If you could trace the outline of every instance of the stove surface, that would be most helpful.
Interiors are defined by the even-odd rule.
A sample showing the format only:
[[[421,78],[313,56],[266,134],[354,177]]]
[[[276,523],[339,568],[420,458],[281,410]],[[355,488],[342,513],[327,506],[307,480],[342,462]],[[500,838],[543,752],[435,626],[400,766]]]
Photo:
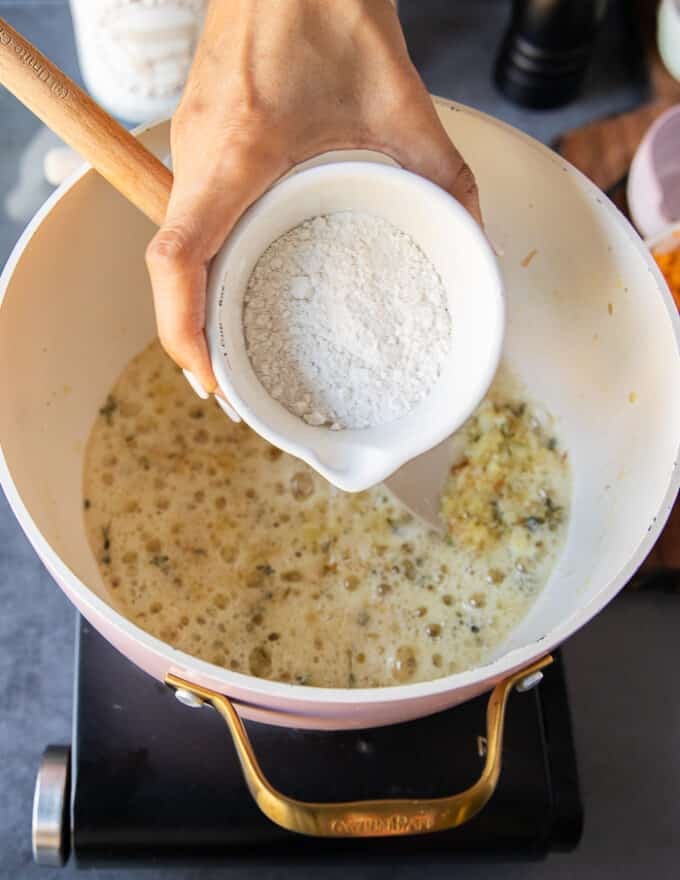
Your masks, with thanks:
[[[539,859],[552,850],[571,850],[581,837],[582,813],[564,677],[560,656],[545,672],[545,679],[534,691],[509,697],[501,778],[496,793],[485,809],[468,824],[448,832],[398,839],[326,840],[293,834],[280,829],[260,813],[246,788],[226,725],[212,709],[192,710],[178,703],[172,690],[139,671],[81,618],[78,628],[72,761],[71,834],[74,859],[79,866],[212,861],[234,858],[289,860],[353,855],[362,858],[413,858],[424,854],[451,861],[459,857]],[[466,788],[478,778],[482,767],[479,738],[485,731],[486,696],[434,716],[394,726],[360,731],[324,732],[294,730],[247,722],[248,732],[265,774],[276,788],[299,799],[317,801],[445,796]]]

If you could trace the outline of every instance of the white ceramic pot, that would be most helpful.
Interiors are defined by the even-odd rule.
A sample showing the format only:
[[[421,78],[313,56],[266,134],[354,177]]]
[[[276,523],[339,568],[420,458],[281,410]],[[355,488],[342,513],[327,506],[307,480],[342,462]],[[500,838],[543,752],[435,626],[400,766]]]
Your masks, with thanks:
[[[629,224],[594,186],[556,155],[524,135],[481,114],[438,101],[440,117],[477,174],[488,233],[500,250],[508,313],[505,356],[535,397],[557,415],[560,435],[570,453],[574,478],[572,515],[565,550],[546,587],[529,614],[486,665],[431,682],[377,689],[320,689],[266,681],[222,669],[175,650],[139,629],[113,609],[86,538],[82,510],[83,450],[99,405],[125,364],[154,335],[154,321],[143,255],[153,227],[93,172],[83,171],[64,184],[38,213],[16,247],[0,280],[0,442],[0,479],[16,515],[51,574],[91,623],[129,658],[159,680],[171,673],[234,698],[243,716],[279,724],[318,728],[345,728],[387,724],[435,712],[478,695],[509,674],[551,650],[596,614],[627,582],[651,548],[674,502],[679,482],[680,400],[680,319],[651,256]],[[143,134],[145,142],[161,156],[167,151],[168,129],[164,124]]]

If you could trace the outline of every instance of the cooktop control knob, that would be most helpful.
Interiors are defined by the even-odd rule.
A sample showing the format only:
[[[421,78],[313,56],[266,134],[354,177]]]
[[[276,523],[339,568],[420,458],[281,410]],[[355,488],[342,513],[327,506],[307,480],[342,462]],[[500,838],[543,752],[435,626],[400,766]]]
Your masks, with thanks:
[[[70,848],[69,810],[70,778],[70,747],[49,745],[44,752],[37,777],[33,805],[32,828],[32,845],[34,861],[39,865],[52,866],[63,866],[68,859]]]

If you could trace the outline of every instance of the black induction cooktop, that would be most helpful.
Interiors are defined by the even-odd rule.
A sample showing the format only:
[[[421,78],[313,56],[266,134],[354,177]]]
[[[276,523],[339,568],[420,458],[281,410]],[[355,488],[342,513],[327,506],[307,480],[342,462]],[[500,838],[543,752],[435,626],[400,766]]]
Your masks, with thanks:
[[[499,858],[540,859],[550,851],[574,849],[582,832],[582,811],[563,666],[559,653],[538,687],[524,694],[512,693],[508,706],[502,773],[496,793],[481,814],[459,829],[420,836],[382,839],[318,839],[283,831],[261,814],[247,791],[229,734],[221,718],[211,709],[192,710],[178,703],[172,690],[148,677],[108,644],[85,620],[78,620],[73,741],[70,753],[70,805],[66,796],[61,835],[43,838],[61,843],[63,858],[70,854],[78,867],[218,862],[224,864],[249,862],[270,864],[342,862],[352,864],[414,860],[429,864]],[[485,731],[486,696],[424,719],[383,728],[344,732],[301,731],[247,722],[248,731],[265,774],[282,792],[304,800],[325,801],[377,798],[432,797],[448,795],[469,786],[479,775],[483,760],[479,743]],[[70,752],[66,748],[56,755],[66,763]]]

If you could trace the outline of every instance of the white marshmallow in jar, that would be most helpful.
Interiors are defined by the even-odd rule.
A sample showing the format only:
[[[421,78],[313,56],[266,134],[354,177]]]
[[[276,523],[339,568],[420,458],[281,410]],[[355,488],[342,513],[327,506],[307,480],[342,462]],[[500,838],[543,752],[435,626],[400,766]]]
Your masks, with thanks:
[[[133,124],[170,116],[177,106],[186,80],[203,24],[208,0],[70,0],[80,67],[86,87],[97,101],[114,115]]]

